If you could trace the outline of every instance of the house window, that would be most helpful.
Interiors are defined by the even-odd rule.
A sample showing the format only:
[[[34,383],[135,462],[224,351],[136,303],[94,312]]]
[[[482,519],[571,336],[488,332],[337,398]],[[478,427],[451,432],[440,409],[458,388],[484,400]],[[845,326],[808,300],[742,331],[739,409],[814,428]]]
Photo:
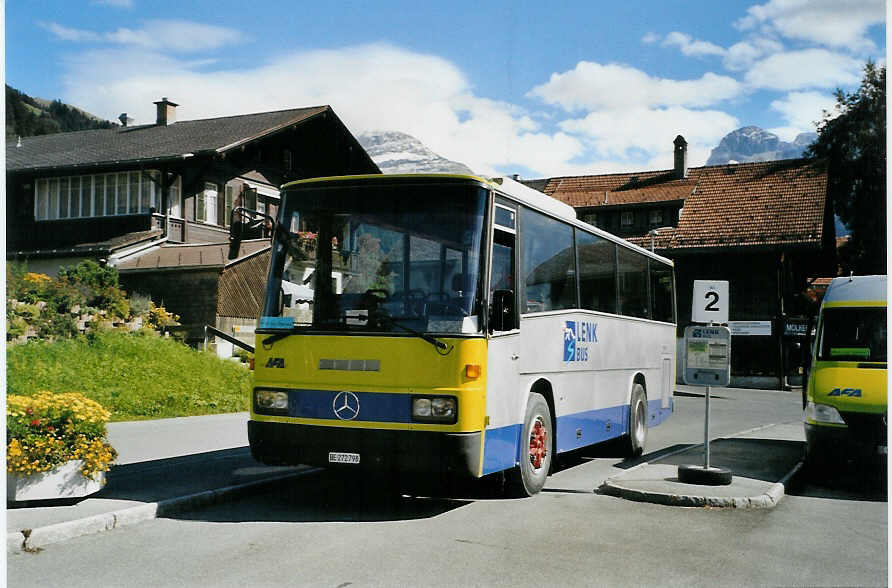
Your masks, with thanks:
[[[224,226],[230,226],[232,214],[234,198],[234,186],[230,185],[226,185],[225,188],[224,217],[223,216]]]
[[[176,180],[172,182],[168,189],[169,206],[170,216],[178,218],[183,218],[182,210],[183,210],[181,199],[181,177],[177,176]]]
[[[119,173],[117,176],[117,187],[116,200],[117,204],[116,209],[117,214],[122,215],[126,215],[128,212],[128,196],[129,190],[128,173]]]
[[[157,211],[159,208],[158,202],[159,188],[157,182],[161,181],[159,172],[153,171],[143,173],[141,189],[140,212],[150,212],[153,208]]]
[[[70,192],[69,188],[70,178],[60,178],[59,183],[59,209],[58,218],[69,218],[69,204]]]
[[[34,209],[35,221],[74,218],[84,218],[131,214],[147,214],[152,207],[158,208],[159,189],[153,180],[161,177],[158,171],[142,172],[138,171],[106,174],[101,174],[54,178],[39,178],[34,182],[35,205]]]
[[[216,183],[206,182],[204,186],[204,190],[196,195],[196,206],[195,217],[197,221],[209,224],[217,224],[217,204],[218,188]]]
[[[80,210],[78,216],[83,218],[93,216],[93,190],[94,176],[83,176],[81,179],[81,185]]]
[[[258,199],[257,194],[257,188],[250,188],[246,186],[243,191],[242,196],[242,206],[250,210],[257,210]]]
[[[104,193],[105,201],[105,211],[103,215],[110,216],[115,214],[116,190],[117,176],[113,174],[103,176],[105,179],[105,189]]]
[[[621,227],[629,227],[633,226],[634,222],[634,213],[631,211],[625,211],[621,213]]]
[[[649,224],[652,226],[660,226],[663,222],[663,211],[658,209],[649,211]]]

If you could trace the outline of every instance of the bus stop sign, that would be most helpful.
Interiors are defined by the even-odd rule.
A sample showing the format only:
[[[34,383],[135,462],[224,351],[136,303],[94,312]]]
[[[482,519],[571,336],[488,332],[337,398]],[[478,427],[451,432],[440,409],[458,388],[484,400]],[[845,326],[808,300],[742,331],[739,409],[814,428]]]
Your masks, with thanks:
[[[718,280],[694,280],[692,306],[692,323],[715,323],[724,324],[728,323],[729,309],[729,282]]]
[[[692,325],[685,328],[685,361],[684,380],[686,384],[700,386],[727,386],[730,382],[731,335],[729,327],[717,326],[700,326]]]

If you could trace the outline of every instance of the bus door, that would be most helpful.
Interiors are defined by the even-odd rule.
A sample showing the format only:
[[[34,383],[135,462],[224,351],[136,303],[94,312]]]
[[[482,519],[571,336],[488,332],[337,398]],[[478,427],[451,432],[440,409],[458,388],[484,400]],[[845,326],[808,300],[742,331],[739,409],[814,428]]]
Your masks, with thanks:
[[[517,437],[516,425],[519,421],[517,400],[520,396],[519,354],[520,344],[517,281],[517,216],[516,207],[507,203],[503,204],[496,203],[494,214],[494,232],[490,258],[489,301],[489,333],[487,371],[487,415],[489,419],[486,436],[486,447],[484,459],[484,473],[515,466]]]

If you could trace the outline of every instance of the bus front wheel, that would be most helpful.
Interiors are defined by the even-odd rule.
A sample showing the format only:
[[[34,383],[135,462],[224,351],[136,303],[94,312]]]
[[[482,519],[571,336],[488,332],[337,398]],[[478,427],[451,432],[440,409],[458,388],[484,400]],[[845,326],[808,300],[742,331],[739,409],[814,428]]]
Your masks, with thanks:
[[[537,393],[532,393],[529,398],[522,431],[520,464],[514,474],[514,487],[515,493],[521,496],[532,496],[536,494],[544,487],[553,457],[553,427],[551,415],[548,403],[542,395]]]
[[[628,435],[625,439],[624,448],[624,453],[626,457],[635,457],[639,456],[643,453],[646,442],[647,434],[647,421],[648,415],[646,395],[644,390],[641,384],[635,383],[632,390],[630,404]]]

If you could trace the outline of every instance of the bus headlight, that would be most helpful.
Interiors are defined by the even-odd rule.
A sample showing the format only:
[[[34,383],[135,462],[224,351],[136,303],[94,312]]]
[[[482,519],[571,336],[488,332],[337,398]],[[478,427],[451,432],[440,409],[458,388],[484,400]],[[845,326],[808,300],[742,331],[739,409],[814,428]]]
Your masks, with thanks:
[[[415,396],[412,401],[412,417],[414,421],[423,422],[454,423],[457,422],[457,400],[453,397],[447,397],[437,396],[433,397]]]
[[[288,396],[287,392],[267,390],[254,390],[255,406],[258,411],[271,412],[286,412],[288,407]]]
[[[808,402],[806,408],[806,417],[807,421],[818,423],[838,424],[845,425],[845,422],[836,408],[822,404],[817,404],[813,402]]]

